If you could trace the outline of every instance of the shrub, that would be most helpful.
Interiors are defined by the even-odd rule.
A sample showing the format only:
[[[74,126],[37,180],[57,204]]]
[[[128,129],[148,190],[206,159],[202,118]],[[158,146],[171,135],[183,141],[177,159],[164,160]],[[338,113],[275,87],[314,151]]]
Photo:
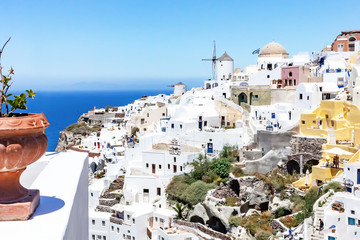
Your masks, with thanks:
[[[220,157],[223,158],[231,158],[233,162],[234,161],[236,160],[236,156],[238,155],[238,148],[235,146],[225,145],[220,153]]]
[[[246,174],[244,173],[242,168],[240,167],[231,167],[230,170],[231,174],[232,172],[235,177],[239,177],[246,176]]]
[[[204,176],[202,176],[201,180],[205,182],[206,183],[213,183],[218,177],[218,175],[212,171],[207,171],[209,172],[206,172]]]
[[[296,226],[295,225],[295,221],[293,217],[291,216],[286,216],[280,219],[280,220],[287,228],[292,227]]]
[[[283,207],[278,208],[275,212],[275,217],[278,218],[286,215],[286,209]]]
[[[331,182],[329,183],[325,186],[323,190],[324,190],[324,193],[326,193],[331,189],[332,189],[336,192],[342,191],[346,191],[346,188],[342,185],[339,183],[335,182]]]
[[[181,196],[182,199],[187,202],[191,204],[191,205],[195,205],[200,202],[204,200],[206,195],[209,190],[215,187],[213,184],[207,184],[202,181],[196,181],[186,188],[183,192]]]
[[[190,174],[191,177],[197,180],[201,180],[203,176],[209,174],[209,173],[211,170],[211,161],[210,161],[205,157],[202,155],[201,155],[191,163],[190,164],[193,168]]]
[[[295,215],[295,220],[294,218],[295,222],[295,226],[297,226],[303,222],[305,218],[305,215],[301,212]]]
[[[256,235],[256,240],[268,240],[272,234],[272,233],[266,231],[262,231],[257,234]]]
[[[229,224],[237,227],[241,225],[241,223],[242,219],[240,217],[232,216],[228,219]]]
[[[320,196],[317,194],[318,188],[316,187],[312,187],[306,194],[304,197],[304,203],[302,209],[304,213],[306,219],[312,215],[313,207],[313,206],[316,201]]]
[[[181,176],[176,176],[172,178],[171,182],[169,184],[166,189],[166,193],[170,196],[177,199],[182,200],[182,194],[190,184],[188,178],[190,177],[183,175],[179,175]]]
[[[227,159],[221,158],[219,159],[214,161],[212,165],[212,168],[214,172],[222,178],[227,178],[229,174],[230,170],[231,164]]]

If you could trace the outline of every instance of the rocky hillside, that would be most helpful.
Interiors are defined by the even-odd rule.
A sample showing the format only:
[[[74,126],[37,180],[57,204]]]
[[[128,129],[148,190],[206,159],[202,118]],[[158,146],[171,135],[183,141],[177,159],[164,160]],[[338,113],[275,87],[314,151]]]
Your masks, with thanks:
[[[66,129],[60,132],[60,135],[57,147],[55,151],[58,152],[64,151],[75,145],[79,145],[80,144],[82,139],[88,136],[93,132],[94,132],[98,131],[99,127],[100,126],[95,126],[89,127],[87,124],[83,123],[74,123],[66,128]]]

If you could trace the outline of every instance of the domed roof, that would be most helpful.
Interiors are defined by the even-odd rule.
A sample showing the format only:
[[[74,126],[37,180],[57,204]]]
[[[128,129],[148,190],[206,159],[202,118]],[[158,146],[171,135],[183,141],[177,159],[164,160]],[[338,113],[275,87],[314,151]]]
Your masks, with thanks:
[[[280,44],[275,42],[271,42],[263,47],[261,51],[259,56],[264,56],[262,57],[269,56],[278,56],[280,55],[285,56],[289,57],[287,56],[289,55],[284,47]]]

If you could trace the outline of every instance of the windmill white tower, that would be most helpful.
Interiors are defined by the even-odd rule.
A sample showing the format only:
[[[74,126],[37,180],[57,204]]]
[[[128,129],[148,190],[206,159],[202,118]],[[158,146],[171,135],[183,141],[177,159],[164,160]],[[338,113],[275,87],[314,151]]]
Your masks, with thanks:
[[[232,58],[225,52],[221,57],[217,59],[217,71],[216,78],[219,83],[222,81],[227,81],[232,80],[232,79],[234,72],[234,62]]]

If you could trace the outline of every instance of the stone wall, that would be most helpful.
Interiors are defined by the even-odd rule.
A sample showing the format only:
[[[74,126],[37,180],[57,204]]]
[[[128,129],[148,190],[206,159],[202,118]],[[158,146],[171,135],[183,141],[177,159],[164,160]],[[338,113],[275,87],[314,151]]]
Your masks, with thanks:
[[[215,231],[208,227],[199,223],[189,222],[181,220],[176,219],[175,218],[173,222],[175,226],[179,227],[184,226],[194,229],[198,230],[210,236],[218,239],[227,240],[231,240],[233,239],[229,236],[225,234]]]
[[[288,161],[296,161],[299,165],[301,169],[306,162],[310,160],[317,160],[317,161],[321,160],[322,156],[322,145],[327,143],[327,139],[325,138],[307,136],[295,135],[293,135],[290,141],[291,153],[288,158]],[[301,164],[301,157],[302,159],[302,167]]]

